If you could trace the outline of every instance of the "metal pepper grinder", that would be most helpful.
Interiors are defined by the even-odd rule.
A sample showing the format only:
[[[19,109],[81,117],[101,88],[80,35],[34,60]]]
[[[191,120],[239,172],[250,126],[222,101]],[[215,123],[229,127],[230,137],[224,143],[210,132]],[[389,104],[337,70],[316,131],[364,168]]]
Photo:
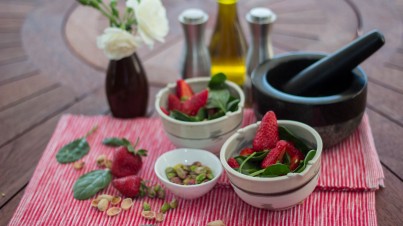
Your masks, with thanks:
[[[209,52],[207,47],[204,41],[204,36],[205,26],[208,19],[208,15],[203,11],[199,9],[187,9],[179,15],[178,19],[182,25],[185,37],[185,44],[182,56],[182,61],[180,70],[182,78],[202,77],[206,77],[211,75],[211,64]]]
[[[259,7],[251,9],[247,15],[246,14],[246,19],[248,22],[251,34],[251,42],[248,49],[246,61],[247,73],[247,80],[244,87],[244,91],[246,96],[246,104],[247,106],[252,104],[251,83],[250,77],[253,71],[258,65],[264,61],[273,57],[273,51],[272,47],[270,34],[274,23],[277,17],[271,10],[266,8]]]

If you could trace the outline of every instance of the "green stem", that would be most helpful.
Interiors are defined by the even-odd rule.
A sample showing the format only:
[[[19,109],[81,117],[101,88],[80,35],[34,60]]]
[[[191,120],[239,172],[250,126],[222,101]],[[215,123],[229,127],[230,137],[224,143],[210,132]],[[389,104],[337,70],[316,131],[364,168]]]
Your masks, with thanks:
[[[253,173],[248,176],[252,176],[253,177],[258,175],[264,172],[266,169],[263,169],[256,171]]]
[[[111,23],[116,25],[119,26],[120,22],[121,21],[117,21],[115,17],[113,15],[111,11],[108,6],[106,6],[102,1],[101,6],[103,7],[99,7],[99,11],[111,21]],[[110,12],[107,12],[108,11]]]
[[[238,171],[242,173],[242,169],[245,163],[255,155],[256,155],[257,152],[255,152],[253,153],[246,158],[242,163],[239,168]]]
[[[98,125],[95,126],[88,132],[87,133],[84,137],[86,138],[93,134],[98,128]]]

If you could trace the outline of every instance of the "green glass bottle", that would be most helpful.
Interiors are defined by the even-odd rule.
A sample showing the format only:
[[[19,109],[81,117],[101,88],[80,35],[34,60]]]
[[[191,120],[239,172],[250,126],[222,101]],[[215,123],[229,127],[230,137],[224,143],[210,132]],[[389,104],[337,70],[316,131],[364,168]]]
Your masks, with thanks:
[[[211,70],[213,75],[220,72],[227,74],[228,79],[240,85],[244,84],[246,77],[246,69],[245,62],[247,50],[247,43],[238,18],[237,11],[237,4],[238,0],[217,0],[218,4],[218,12],[214,31],[211,38],[209,48],[212,68]]]

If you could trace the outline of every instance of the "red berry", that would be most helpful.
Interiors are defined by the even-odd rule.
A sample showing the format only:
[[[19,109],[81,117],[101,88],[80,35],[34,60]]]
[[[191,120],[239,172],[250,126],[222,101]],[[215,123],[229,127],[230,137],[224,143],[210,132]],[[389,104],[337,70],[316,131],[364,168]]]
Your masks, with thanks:
[[[206,105],[208,97],[208,90],[206,89],[194,95],[189,99],[183,103],[182,108],[182,113],[184,113],[191,116],[195,116],[200,109]]]
[[[240,152],[240,156],[247,156],[255,152],[257,152],[251,148],[245,148]]]
[[[235,158],[229,158],[227,161],[228,165],[232,168],[239,168],[240,166],[238,162],[237,162]]]
[[[300,163],[300,161],[304,159],[305,158],[303,153],[299,150],[290,142],[285,141],[287,144],[286,152],[290,157],[290,170],[292,171],[296,169]]]
[[[268,111],[264,116],[258,128],[255,136],[253,142],[253,149],[257,151],[262,151],[266,149],[271,149],[275,147],[277,142],[279,139],[277,120],[275,113],[272,111]]]
[[[122,177],[123,178],[114,179],[112,182],[113,187],[117,189],[122,195],[129,197],[135,197],[145,192],[144,187],[145,189],[145,186],[143,180],[139,176],[133,175],[132,176]]]
[[[132,175],[136,175],[141,168],[142,166],[142,159],[140,155],[135,153],[129,152],[127,148],[125,147],[120,147],[114,154],[112,163],[111,172],[115,177],[124,177]]]
[[[168,97],[168,110],[170,111],[175,110],[182,111],[182,104],[178,97],[177,96],[173,94],[169,94]]]
[[[161,106],[160,107],[161,111],[165,114],[169,116],[170,114],[170,112],[165,108]]]
[[[177,84],[176,91],[177,97],[182,101],[188,100],[188,99],[192,97],[194,93],[191,87],[185,82],[187,81],[181,80],[177,80]]]
[[[281,162],[283,158],[286,151],[287,145],[287,143],[285,142],[279,141],[276,145],[267,155],[264,159],[261,164],[261,168],[266,168],[271,165],[278,163],[276,162]]]

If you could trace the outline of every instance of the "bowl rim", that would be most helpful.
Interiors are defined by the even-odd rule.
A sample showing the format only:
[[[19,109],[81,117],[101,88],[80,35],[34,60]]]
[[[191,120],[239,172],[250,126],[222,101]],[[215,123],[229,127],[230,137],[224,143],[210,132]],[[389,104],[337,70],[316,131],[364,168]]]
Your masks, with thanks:
[[[356,75],[362,77],[364,81],[364,83],[358,92],[354,92],[349,95],[342,96],[339,94],[317,97],[298,96],[292,94],[286,93],[272,86],[266,79],[268,71],[279,64],[282,61],[287,60],[308,59],[319,59],[329,54],[321,52],[297,51],[295,52],[290,52],[277,55],[271,59],[264,62],[259,65],[253,72],[251,76],[251,82],[255,88],[266,95],[271,96],[282,101],[299,104],[310,104],[317,105],[330,104],[342,102],[347,100],[352,99],[364,92],[365,92],[366,88],[368,85],[368,77],[362,68],[358,66],[352,70]],[[350,90],[347,90],[342,93],[350,93]]]
[[[226,141],[222,146],[220,152],[220,160],[225,170],[230,174],[234,175],[235,177],[254,182],[277,182],[282,181],[289,180],[294,177],[304,177],[312,168],[314,163],[320,159],[322,153],[323,147],[323,143],[321,138],[319,134],[315,129],[308,125],[297,121],[289,120],[277,120],[278,125],[283,124],[293,125],[301,127],[307,130],[314,136],[317,142],[316,153],[313,159],[308,162],[306,168],[300,173],[289,173],[285,175],[281,176],[268,178],[254,177],[249,176],[241,173],[233,169],[229,166],[225,157],[226,149],[230,142],[238,136],[245,131],[254,127],[258,127],[260,125],[261,121],[251,124],[245,127],[240,129],[236,132],[229,138]]]
[[[166,152],[159,156],[155,162],[154,167],[154,172],[159,179],[165,183],[166,183],[179,188],[196,188],[206,186],[213,183],[216,183],[219,178],[221,177],[222,173],[224,170],[218,157],[212,153],[206,150],[201,149],[189,148],[176,148],[178,149],[173,149]],[[158,163],[163,160],[162,159],[165,155],[174,153],[175,152],[183,152],[185,151],[198,152],[203,154],[204,155],[208,155],[210,159],[212,159],[217,164],[218,168],[218,174],[214,175],[214,178],[211,180],[200,184],[192,185],[182,185],[173,183],[166,178],[165,176],[161,175],[158,171]],[[204,165],[206,164],[201,163]],[[179,163],[174,163],[177,164]]]
[[[243,92],[239,86],[235,83],[229,80],[226,80],[226,84],[230,87],[234,89],[239,95],[240,102],[238,104],[238,108],[235,112],[228,111],[225,115],[215,119],[211,120],[206,120],[198,122],[190,122],[177,120],[170,117],[163,112],[160,107],[159,103],[163,94],[169,92],[169,89],[176,87],[176,82],[169,83],[157,93],[154,106],[159,115],[166,120],[173,123],[177,123],[181,125],[192,125],[190,126],[199,125],[208,125],[223,121],[235,115],[242,114],[245,102],[245,96]],[[211,77],[198,77],[194,78],[184,79],[189,85],[200,82],[206,82],[210,81]]]

